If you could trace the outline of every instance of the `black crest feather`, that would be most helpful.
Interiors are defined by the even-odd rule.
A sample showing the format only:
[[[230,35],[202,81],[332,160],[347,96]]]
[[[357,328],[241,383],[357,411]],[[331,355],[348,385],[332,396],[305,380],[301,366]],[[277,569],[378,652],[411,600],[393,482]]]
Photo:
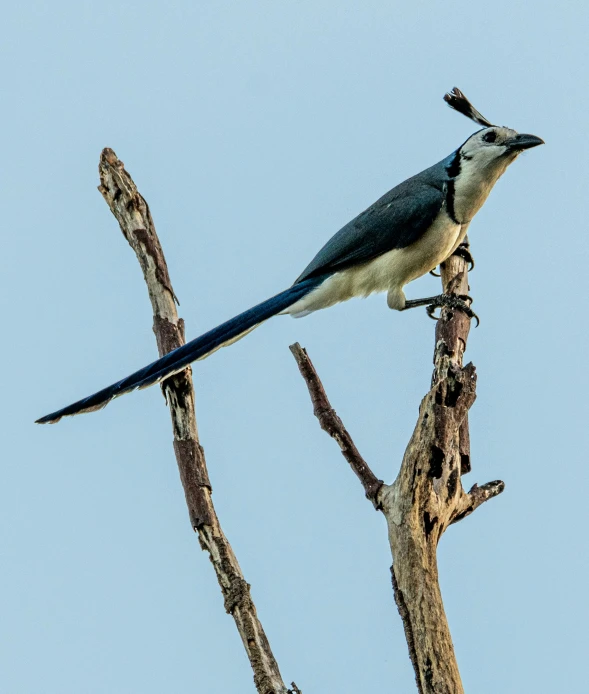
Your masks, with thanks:
[[[485,127],[489,127],[493,125],[474,107],[461,90],[455,87],[452,90],[444,95],[444,99],[450,107],[466,116],[475,122]]]

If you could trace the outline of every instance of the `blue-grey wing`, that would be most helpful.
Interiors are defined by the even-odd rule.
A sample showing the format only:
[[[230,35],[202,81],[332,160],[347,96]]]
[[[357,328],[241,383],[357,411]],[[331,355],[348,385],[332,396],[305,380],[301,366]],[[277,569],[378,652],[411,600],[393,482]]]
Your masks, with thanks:
[[[433,168],[404,182],[390,191],[341,229],[327,242],[295,282],[295,284],[308,278],[324,274],[330,274],[367,261],[396,248],[404,248],[415,242],[431,225],[444,204],[446,195],[446,186],[443,178],[432,179]]]

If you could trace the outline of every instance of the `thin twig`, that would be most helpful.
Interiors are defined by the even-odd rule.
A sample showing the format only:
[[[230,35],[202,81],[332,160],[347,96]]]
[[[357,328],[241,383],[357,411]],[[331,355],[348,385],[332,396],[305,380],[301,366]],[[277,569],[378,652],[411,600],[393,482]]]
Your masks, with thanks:
[[[233,551],[222,530],[213,505],[209,478],[203,449],[199,443],[195,412],[191,371],[188,367],[185,371],[164,381],[162,387],[170,408],[174,437],[174,449],[188,508],[191,525],[198,534],[201,547],[208,552],[219,582],[227,612],[233,616],[253,670],[255,687],[260,694],[286,694],[287,690],[259,619],[250,594],[250,586],[245,580]],[[153,327],[160,356],[184,344],[184,322],[177,316],[176,301],[164,256],[147,203],[139,193],[134,182],[112,149],[105,148],[101,154],[99,166],[100,182],[99,189],[118,222],[125,237],[135,252],[143,272],[153,309],[154,321]]]
[[[482,504],[498,495],[504,491],[505,485],[503,481],[499,480],[495,480],[479,486],[475,483],[466,496],[465,508],[459,512],[451,521],[452,524],[458,522],[472,513]]]
[[[297,363],[301,374],[307,385],[313,406],[314,413],[318,420],[322,429],[337,441],[344,457],[348,462],[362,484],[364,488],[366,496],[378,510],[379,506],[377,499],[378,493],[384,482],[377,478],[359,452],[346,428],[340,418],[332,407],[319,377],[305,349],[301,347],[298,342],[289,347]]]

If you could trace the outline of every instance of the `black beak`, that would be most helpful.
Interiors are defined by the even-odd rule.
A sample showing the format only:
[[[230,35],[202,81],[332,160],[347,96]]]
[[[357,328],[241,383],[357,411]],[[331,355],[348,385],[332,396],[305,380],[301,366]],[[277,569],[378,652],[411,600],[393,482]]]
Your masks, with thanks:
[[[529,134],[518,134],[513,138],[505,142],[504,145],[509,148],[510,151],[520,151],[532,148],[544,144],[544,141],[539,137]]]

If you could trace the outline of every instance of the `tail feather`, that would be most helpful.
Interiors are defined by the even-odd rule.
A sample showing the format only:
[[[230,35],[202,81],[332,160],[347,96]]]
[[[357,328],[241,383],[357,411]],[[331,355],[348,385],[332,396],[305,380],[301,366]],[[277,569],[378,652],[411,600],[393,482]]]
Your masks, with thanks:
[[[305,280],[229,320],[204,334],[180,347],[127,377],[87,397],[57,411],[38,419],[37,423],[54,423],[63,417],[99,410],[104,407],[113,399],[129,392],[153,385],[181,371],[194,361],[205,358],[218,349],[236,341],[250,332],[263,322],[291,306],[323,282],[324,277]]]

